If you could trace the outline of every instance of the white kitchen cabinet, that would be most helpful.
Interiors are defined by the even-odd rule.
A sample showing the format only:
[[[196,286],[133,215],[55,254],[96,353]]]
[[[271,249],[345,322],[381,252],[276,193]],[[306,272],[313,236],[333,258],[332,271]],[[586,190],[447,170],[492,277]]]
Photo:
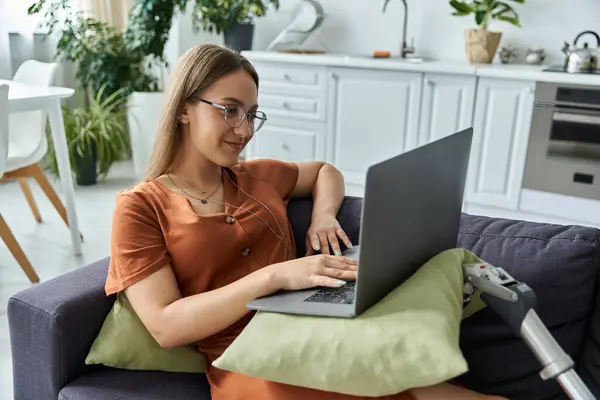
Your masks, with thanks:
[[[257,132],[247,149],[247,158],[272,158],[284,161],[303,162],[323,159],[323,147],[322,143],[325,137],[325,125],[321,123],[276,117],[269,117],[268,121],[261,130]]]
[[[477,78],[471,75],[463,76],[457,75],[428,73],[424,75],[421,108],[421,117],[419,137],[419,145],[426,144],[472,126],[475,95]]]
[[[479,78],[475,103],[474,124],[474,132],[465,198],[468,203],[505,208],[506,209],[517,210],[519,202],[534,99],[535,82],[516,80],[489,78]]]
[[[422,73],[391,71],[379,71],[363,69],[332,68],[329,70],[327,132],[325,146],[326,160],[341,171],[347,184],[347,193],[352,195],[361,194],[364,186],[367,168],[371,165],[416,147],[418,143],[419,110],[422,84]]]
[[[259,92],[259,107],[267,116],[267,121],[264,127],[257,133],[245,152],[245,159],[264,158],[271,158],[295,162],[319,160],[324,159],[323,142],[326,134],[327,78],[327,68],[322,66],[296,66],[290,63],[268,62],[255,62],[254,65],[260,77]]]

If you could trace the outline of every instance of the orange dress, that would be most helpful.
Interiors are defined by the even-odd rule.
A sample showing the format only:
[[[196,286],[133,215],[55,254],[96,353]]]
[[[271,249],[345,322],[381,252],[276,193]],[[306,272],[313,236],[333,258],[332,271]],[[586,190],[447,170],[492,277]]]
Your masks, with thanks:
[[[273,160],[257,160],[239,163],[227,171],[235,185],[225,177],[223,181],[225,202],[235,207],[226,206],[225,212],[208,216],[199,216],[193,209],[187,198],[153,181],[142,183],[118,195],[113,221],[111,244],[111,260],[105,289],[107,294],[117,293],[170,263],[183,297],[216,289],[231,283],[267,265],[288,260],[295,255],[293,234],[286,212],[288,201],[297,179],[298,171],[296,164]],[[326,392],[270,382],[219,369],[211,365],[243,330],[254,314],[250,311],[246,316],[222,331],[197,343],[197,347],[207,358],[207,375],[214,400],[351,400],[359,397]],[[273,233],[272,228],[281,238],[281,233],[272,215],[258,202],[247,195],[250,195],[266,205],[276,217],[292,255]],[[415,399],[408,392],[385,398],[392,400],[408,400]]]

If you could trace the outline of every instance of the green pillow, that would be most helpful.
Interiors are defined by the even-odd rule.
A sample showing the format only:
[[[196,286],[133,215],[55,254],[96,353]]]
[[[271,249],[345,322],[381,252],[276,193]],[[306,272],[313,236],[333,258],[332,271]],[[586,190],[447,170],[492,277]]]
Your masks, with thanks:
[[[399,393],[413,388],[432,385],[452,379],[468,371],[468,367],[459,347],[459,330],[463,312],[463,263],[482,262],[475,255],[463,249],[452,249],[438,255],[427,262],[406,282],[360,316],[353,319],[293,315],[265,312],[259,312],[221,357],[214,361],[214,367],[270,381],[357,396],[384,396]],[[472,313],[483,307],[481,300],[474,297],[467,312]]]
[[[93,343],[86,359],[86,364],[101,364],[111,367],[132,370],[147,370],[175,372],[204,373],[206,366],[206,359],[196,348],[190,345],[167,349],[162,348],[151,335],[138,317],[130,303],[124,294],[119,293],[113,307],[106,318],[98,336]]]

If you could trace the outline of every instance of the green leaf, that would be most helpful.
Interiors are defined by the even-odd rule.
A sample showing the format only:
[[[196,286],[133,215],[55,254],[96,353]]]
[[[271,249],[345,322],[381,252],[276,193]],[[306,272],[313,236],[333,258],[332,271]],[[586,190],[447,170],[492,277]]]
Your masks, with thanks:
[[[482,11],[478,11],[476,12],[475,13],[475,20],[477,25],[482,25],[483,21],[484,23],[486,13]]]
[[[495,19],[503,21],[508,22],[518,27],[521,27],[520,20],[516,17],[499,16],[495,18]]]
[[[518,27],[521,27],[519,17],[516,11],[509,5],[505,3],[501,2],[498,5],[498,10],[493,13],[492,18],[496,19],[501,21],[508,22]]]
[[[473,12],[474,11],[472,7],[464,3],[460,2],[456,0],[450,0],[450,5],[460,13],[467,15]]]

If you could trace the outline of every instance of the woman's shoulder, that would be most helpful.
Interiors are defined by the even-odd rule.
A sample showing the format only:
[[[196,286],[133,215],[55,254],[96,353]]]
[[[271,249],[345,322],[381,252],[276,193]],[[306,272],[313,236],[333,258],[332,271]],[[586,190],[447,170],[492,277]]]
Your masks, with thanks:
[[[156,182],[152,181],[145,181],[136,184],[126,189],[121,190],[116,197],[116,211],[135,211],[139,213],[148,213],[155,214],[157,209],[164,203],[164,198],[166,194],[162,192]]]

